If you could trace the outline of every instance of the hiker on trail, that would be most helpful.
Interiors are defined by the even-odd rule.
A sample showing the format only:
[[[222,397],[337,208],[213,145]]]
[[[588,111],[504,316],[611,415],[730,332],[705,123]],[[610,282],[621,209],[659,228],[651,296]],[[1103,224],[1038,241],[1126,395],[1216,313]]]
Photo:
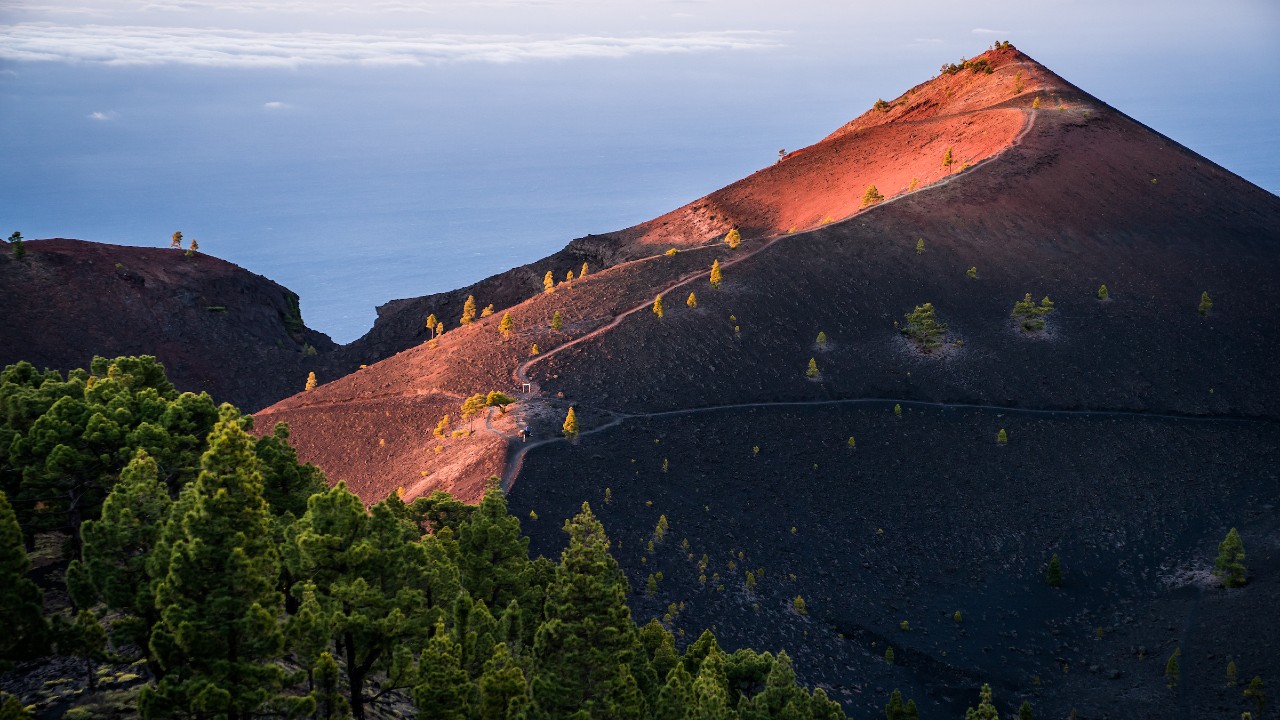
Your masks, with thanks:
[[[522,439],[522,442],[526,442],[531,431],[530,425],[525,425],[521,431],[520,430],[520,435]]]

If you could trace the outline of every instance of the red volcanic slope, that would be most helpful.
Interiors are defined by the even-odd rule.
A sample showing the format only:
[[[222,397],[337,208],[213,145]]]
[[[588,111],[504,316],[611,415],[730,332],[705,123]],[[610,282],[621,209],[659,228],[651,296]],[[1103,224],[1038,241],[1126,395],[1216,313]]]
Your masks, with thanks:
[[[487,474],[503,471],[510,441],[484,427],[467,437],[437,440],[431,431],[446,412],[456,421],[462,397],[531,381],[536,392],[515,410],[542,437],[556,436],[566,403],[642,413],[741,401],[810,400],[882,396],[1038,406],[1087,406],[1182,412],[1255,413],[1259,405],[1232,391],[1202,399],[1202,389],[1233,366],[1273,395],[1258,360],[1277,349],[1273,338],[1229,312],[1197,326],[1198,317],[1164,316],[1189,292],[1193,306],[1206,279],[1230,306],[1234,280],[1269,287],[1280,207],[1273,197],[1112,110],[1011,48],[983,53],[993,71],[942,74],[775,165],[662,217],[618,233],[575,241],[575,250],[617,263],[549,293],[538,292],[509,308],[517,329],[509,340],[497,332],[503,311],[463,328],[451,314],[446,335],[265,409],[258,427],[288,420],[302,455],[373,501],[403,486],[409,497],[439,488],[475,500]],[[916,302],[937,301],[967,344],[942,364],[925,364],[900,348],[891,324]],[[1027,290],[1060,298],[1060,342],[1026,342],[1007,329],[1009,306]],[[820,358],[825,381],[808,383],[802,374],[818,329],[839,336],[835,351]],[[1124,289],[1109,305],[1066,302],[1077,295],[1089,297],[1101,281]],[[715,258],[725,266],[725,288],[712,292],[705,274]],[[744,247],[730,252],[718,239],[732,226],[743,230]],[[861,198],[873,183],[889,200],[864,210]],[[664,294],[668,317],[658,321],[648,309],[656,294]],[[914,253],[918,229],[930,239],[927,254]],[[1217,237],[1225,253],[1207,254],[1203,239]],[[942,167],[946,148],[968,169]],[[1200,337],[1221,322],[1229,335]],[[979,265],[980,281],[968,281],[963,271]],[[558,332],[548,326],[557,311],[565,322]],[[684,306],[690,291],[700,298],[697,310]],[[559,277],[572,267],[546,267]],[[530,361],[534,343],[543,355]]]

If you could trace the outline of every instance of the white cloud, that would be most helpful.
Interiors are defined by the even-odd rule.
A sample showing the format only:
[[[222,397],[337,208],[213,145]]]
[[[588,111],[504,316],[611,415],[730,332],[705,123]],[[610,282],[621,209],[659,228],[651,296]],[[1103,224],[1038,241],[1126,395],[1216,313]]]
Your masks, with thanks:
[[[984,28],[974,28],[971,32],[975,34],[1004,35],[1009,34],[1009,31],[996,29]]]
[[[292,107],[287,103],[279,101],[271,101],[264,103],[263,108],[269,111],[275,111],[288,109]]]
[[[96,121],[110,121],[116,119],[119,115],[114,111],[95,111],[86,116],[90,119]]]
[[[115,65],[188,65],[247,68],[356,64],[418,66],[451,62],[479,62],[502,63],[535,60],[561,60],[583,58],[617,58],[638,55],[765,49],[779,46],[775,33],[751,31],[694,32],[630,37],[614,36],[559,36],[384,33],[376,34],[345,34],[314,32],[280,33],[229,29],[91,25],[75,26],[47,23],[25,23],[0,27],[0,59],[34,62],[45,61]]]

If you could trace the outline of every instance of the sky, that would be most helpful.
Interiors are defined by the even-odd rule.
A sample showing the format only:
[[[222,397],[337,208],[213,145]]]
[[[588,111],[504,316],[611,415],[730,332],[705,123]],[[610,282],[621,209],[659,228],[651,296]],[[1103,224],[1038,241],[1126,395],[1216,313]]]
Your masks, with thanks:
[[[1005,39],[1089,93],[1273,193],[1280,192],[1280,4],[1272,0],[1125,2],[1085,0],[890,3],[727,0],[491,0],[480,2],[389,0],[5,0],[0,3],[0,129],[0,229],[33,238],[70,237],[122,244],[164,246],[175,229],[198,239],[202,248],[298,291],[307,323],[345,343],[370,328],[376,306],[392,299],[448,290],[547,255],[577,236],[625,228],[666,212],[771,163],[779,149],[808,146],[869,107],[937,74],[939,67]]]

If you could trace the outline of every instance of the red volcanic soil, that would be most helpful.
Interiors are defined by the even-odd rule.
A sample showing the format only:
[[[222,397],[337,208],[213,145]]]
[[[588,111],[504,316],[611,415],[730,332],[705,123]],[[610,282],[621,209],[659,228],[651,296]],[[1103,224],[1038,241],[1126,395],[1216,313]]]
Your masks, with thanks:
[[[424,448],[436,446],[430,432],[446,411],[457,421],[462,398],[491,390],[518,391],[527,379],[536,391],[518,411],[540,437],[555,437],[567,403],[632,413],[757,401],[881,397],[1037,407],[1086,407],[1201,414],[1274,414],[1278,380],[1265,369],[1280,346],[1246,308],[1250,297],[1274,295],[1278,200],[1081,92],[1015,49],[984,53],[994,71],[942,74],[781,162],[655,221],[616,234],[575,241],[570,248],[618,262],[548,293],[528,289],[549,269],[559,279],[582,256],[561,254],[491,280],[529,295],[509,309],[517,327],[513,338],[501,339],[497,326],[505,309],[465,327],[442,308],[419,307],[414,324],[435,311],[451,328],[434,343],[418,343],[395,356],[265,409],[259,417],[290,422],[304,457],[360,489],[370,502],[396,489],[451,489],[472,498],[504,461],[478,462],[473,453],[395,449],[366,457],[359,449],[391,432],[376,424],[409,423]],[[929,357],[916,352],[895,332],[894,321],[919,303],[934,302],[955,343]],[[1012,304],[1027,291],[1059,301],[1045,332],[1027,337],[1008,321]],[[875,182],[888,200],[860,210],[864,182]],[[713,291],[705,277],[714,258],[724,264],[725,286]],[[730,251],[719,238],[730,225],[744,230],[743,247]],[[814,225],[822,214],[853,218],[788,235],[789,224]],[[940,161],[947,147],[972,167],[947,173]],[[1194,312],[1202,289],[1219,303],[1207,318]],[[809,357],[819,360],[820,382],[803,377]],[[647,308],[662,293],[667,315],[660,321]],[[454,443],[498,443],[487,431]],[[825,350],[812,345],[819,330],[833,341]],[[1093,295],[1104,282],[1113,294],[1105,303]],[[356,415],[364,419],[358,433],[343,431]],[[557,310],[565,322],[560,332],[549,329]],[[912,177],[920,177],[921,189],[903,192]],[[699,297],[696,310],[684,305],[690,291]]]
[[[179,250],[118,246],[63,239],[26,241],[26,258],[15,260],[9,247],[0,244],[0,283],[6,307],[0,318],[0,366],[26,359],[34,365],[64,370],[87,367],[92,357],[85,349],[100,356],[155,355],[165,366],[169,379],[181,390],[209,391],[217,401],[227,401],[250,411],[301,388],[319,356],[304,351],[308,345],[321,354],[335,347],[328,337],[303,326],[295,294],[278,284],[226,261],[200,253],[189,257]]]

